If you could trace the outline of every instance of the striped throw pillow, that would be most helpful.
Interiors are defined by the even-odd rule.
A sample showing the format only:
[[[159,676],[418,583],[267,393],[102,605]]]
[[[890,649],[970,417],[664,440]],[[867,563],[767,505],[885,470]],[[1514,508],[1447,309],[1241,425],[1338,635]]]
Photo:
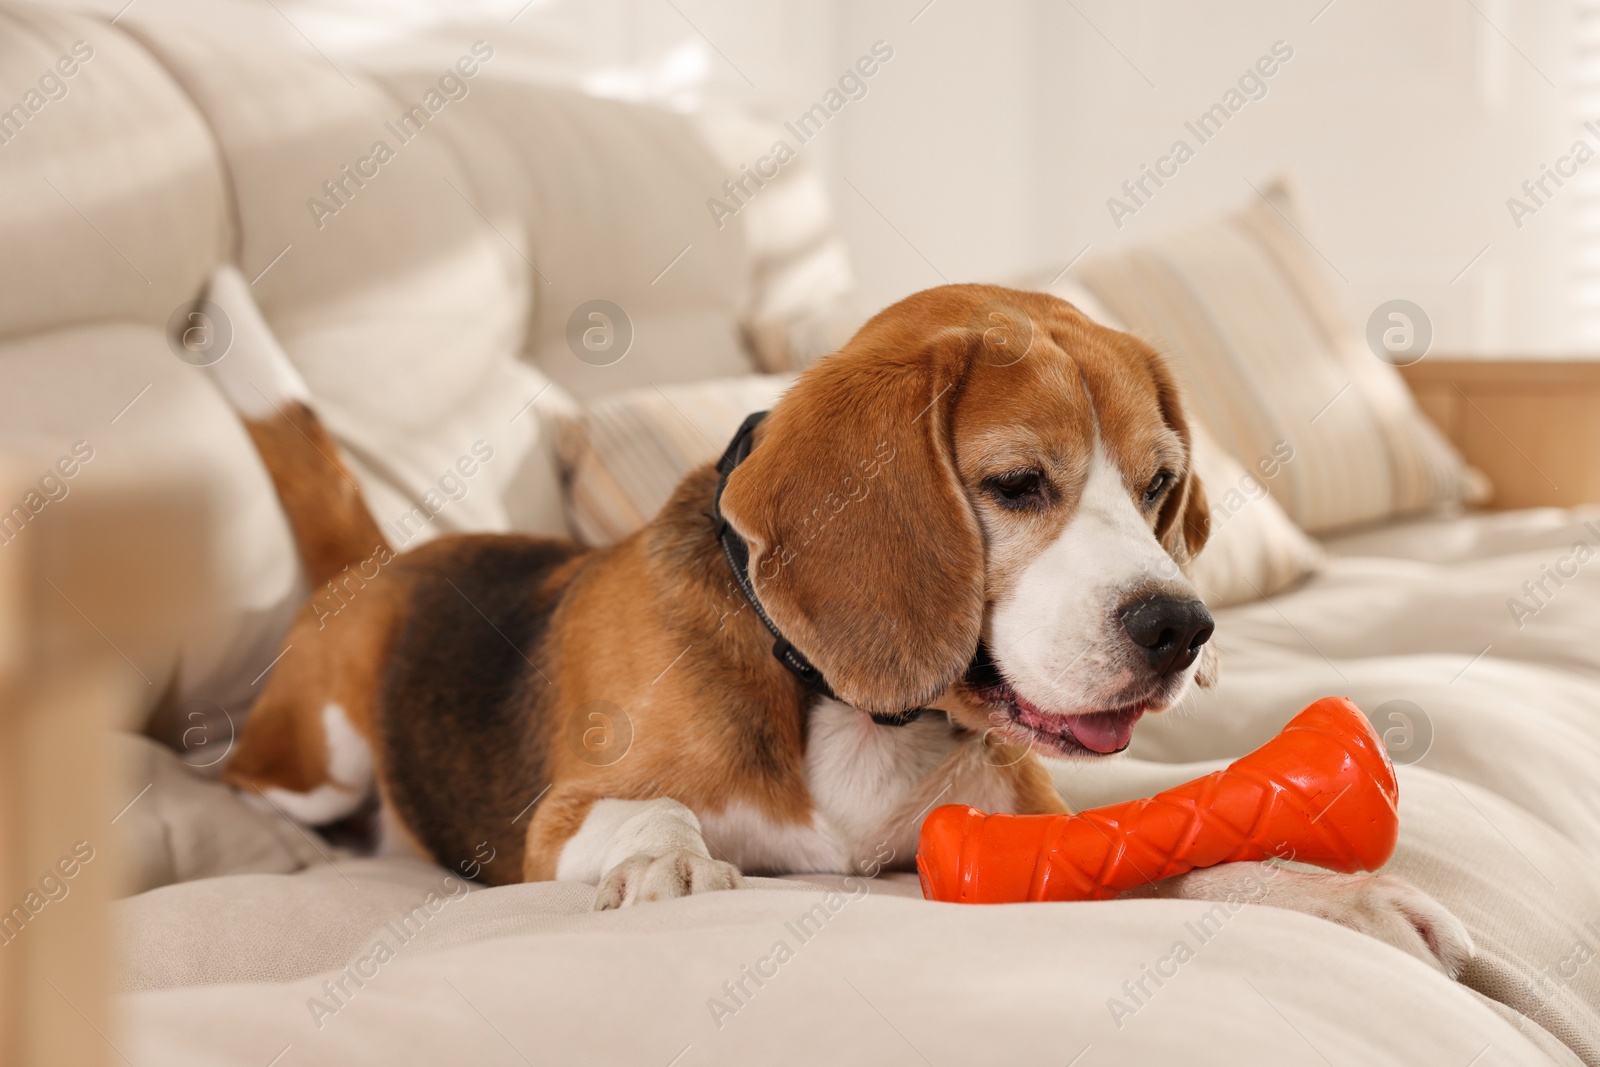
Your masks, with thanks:
[[[568,521],[579,540],[590,545],[607,545],[626,537],[654,517],[689,471],[718,457],[748,413],[769,409],[794,380],[795,374],[742,377],[631,390],[598,400],[582,409],[557,413],[557,445],[566,484]]]
[[[1416,406],[1396,369],[1374,356],[1340,312],[1317,253],[1308,243],[1286,186],[1275,182],[1264,195],[1232,215],[1134,250],[1088,262],[1076,272],[1083,282],[1118,319],[1165,353],[1184,382],[1200,414],[1226,450],[1247,463],[1288,441],[1294,457],[1270,483],[1275,498],[1300,526],[1315,533],[1385,519],[1448,502],[1484,500],[1488,482],[1466,464]]]

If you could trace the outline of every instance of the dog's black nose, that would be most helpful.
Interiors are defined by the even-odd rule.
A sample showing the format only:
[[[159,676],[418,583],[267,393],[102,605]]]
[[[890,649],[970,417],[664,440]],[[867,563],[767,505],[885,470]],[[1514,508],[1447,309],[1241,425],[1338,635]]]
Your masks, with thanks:
[[[1154,595],[1129,603],[1120,611],[1120,621],[1126,633],[1143,652],[1149,665],[1158,675],[1170,675],[1191,665],[1214,630],[1214,620],[1199,599]]]

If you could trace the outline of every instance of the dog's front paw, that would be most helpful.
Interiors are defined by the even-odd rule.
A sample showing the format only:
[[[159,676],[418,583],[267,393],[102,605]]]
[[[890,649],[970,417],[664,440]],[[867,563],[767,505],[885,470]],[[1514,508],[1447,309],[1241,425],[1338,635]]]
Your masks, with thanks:
[[[1264,903],[1303,911],[1347,926],[1399,948],[1456,979],[1476,951],[1465,925],[1439,902],[1401,878],[1385,875],[1327,875],[1304,875],[1305,881],[1270,896]]]
[[[629,857],[606,871],[598,884],[594,910],[609,910],[643,902],[675,898],[697,893],[743,888],[746,883],[738,868],[731,864],[712,859],[685,848],[657,856],[641,853]]]

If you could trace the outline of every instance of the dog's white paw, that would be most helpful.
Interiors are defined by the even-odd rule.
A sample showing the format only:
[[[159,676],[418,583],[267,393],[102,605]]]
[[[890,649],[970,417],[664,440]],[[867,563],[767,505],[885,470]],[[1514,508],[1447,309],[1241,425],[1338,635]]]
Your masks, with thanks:
[[[1198,869],[1125,895],[1129,896],[1163,896],[1202,900],[1251,903],[1297,911],[1335,922],[1401,949],[1455,979],[1476,951],[1465,925],[1444,906],[1403,879],[1387,875],[1298,871],[1267,863],[1238,862]]]
[[[743,888],[747,883],[735,865],[705,857],[685,847],[657,856],[642,853],[631,856],[606,871],[598,884],[594,911],[609,910],[644,902],[675,898],[697,893]]]
[[[1267,895],[1264,904],[1298,910],[1333,921],[1401,949],[1456,979],[1476,951],[1465,925],[1443,905],[1402,878],[1386,875],[1341,875],[1303,874],[1295,882]]]

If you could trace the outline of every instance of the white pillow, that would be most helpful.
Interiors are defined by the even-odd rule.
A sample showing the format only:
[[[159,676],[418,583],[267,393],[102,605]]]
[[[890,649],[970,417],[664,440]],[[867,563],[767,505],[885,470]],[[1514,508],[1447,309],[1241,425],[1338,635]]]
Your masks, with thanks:
[[[1210,538],[1189,571],[1205,603],[1215,609],[1253,601],[1282,591],[1321,569],[1325,561],[1324,549],[1291,521],[1271,496],[1268,488],[1292,460],[1292,449],[1285,454],[1286,441],[1278,451],[1259,457],[1248,470],[1215,441],[1205,426],[1196,420],[1193,425],[1194,443],[1193,463],[1210,505]]]

